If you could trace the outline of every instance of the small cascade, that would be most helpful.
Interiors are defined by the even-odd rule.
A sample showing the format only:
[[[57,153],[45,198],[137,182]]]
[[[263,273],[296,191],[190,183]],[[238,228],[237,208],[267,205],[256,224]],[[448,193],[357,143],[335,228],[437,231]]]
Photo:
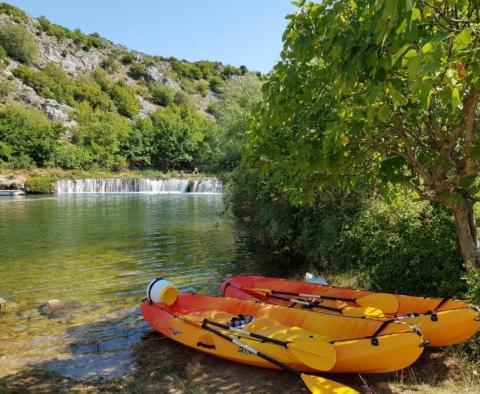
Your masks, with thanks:
[[[214,178],[205,178],[207,179],[195,180],[191,188],[190,192],[195,193],[223,193],[223,182],[218,179]]]
[[[55,190],[57,194],[92,193],[191,193],[204,193],[215,194],[223,192],[223,184],[220,180],[213,178],[208,178],[192,181],[185,179],[174,178],[166,179],[138,178],[86,178],[82,179],[66,179],[58,180],[55,185]]]

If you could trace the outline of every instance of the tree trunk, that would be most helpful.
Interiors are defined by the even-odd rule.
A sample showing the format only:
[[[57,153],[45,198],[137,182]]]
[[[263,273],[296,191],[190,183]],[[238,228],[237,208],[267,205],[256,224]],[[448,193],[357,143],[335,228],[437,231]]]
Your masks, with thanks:
[[[473,208],[474,202],[465,199],[461,205],[457,205],[451,209],[453,209],[458,231],[460,245],[465,267],[468,271],[474,268],[480,267],[480,248],[474,214]]]

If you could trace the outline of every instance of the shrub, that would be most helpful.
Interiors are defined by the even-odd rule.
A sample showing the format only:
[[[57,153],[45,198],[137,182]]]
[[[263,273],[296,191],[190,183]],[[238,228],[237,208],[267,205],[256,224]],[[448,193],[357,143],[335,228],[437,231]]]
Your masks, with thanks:
[[[202,71],[196,64],[189,63],[182,61],[174,60],[170,63],[172,68],[179,76],[184,77],[191,79],[201,79],[203,75]]]
[[[32,63],[38,58],[39,52],[37,43],[33,35],[24,27],[19,25],[8,25],[2,27],[0,31],[0,43],[11,57],[23,63],[28,64]]]
[[[8,95],[9,93],[13,91],[13,86],[11,82],[7,80],[0,80],[0,97],[4,97]]]
[[[14,19],[17,23],[27,23],[29,19],[28,15],[25,12],[18,8],[14,6],[10,5],[6,3],[0,3],[0,13],[8,15]]]
[[[217,76],[215,76],[211,78],[209,82],[210,89],[214,92],[218,94],[222,93],[223,89],[224,82],[221,77]]]
[[[109,111],[113,110],[113,103],[108,94],[103,91],[101,87],[94,79],[86,77],[81,77],[76,80],[74,85],[73,94],[74,99],[78,102],[85,101],[89,103],[94,109],[101,109],[105,111]]]
[[[37,72],[24,65],[19,65],[13,72],[15,76],[23,80],[25,84],[33,88],[41,96],[54,99],[60,102],[66,102],[71,103],[74,85],[70,77],[65,74],[61,68],[52,63],[48,63],[45,69]]]
[[[186,105],[190,103],[190,99],[188,95],[186,93],[179,91],[177,92],[176,92],[174,96],[174,100],[173,100],[175,104],[182,106]]]
[[[222,74],[225,78],[229,78],[234,75],[238,75],[241,74],[241,70],[234,66],[230,65],[225,65],[223,69]]]
[[[134,54],[129,52],[130,53],[126,53],[122,58],[122,63],[125,64],[131,64],[135,59],[135,58]]]
[[[110,73],[114,73],[114,72],[118,71],[119,67],[119,63],[118,62],[114,57],[110,56],[109,56],[102,61],[100,65],[104,70]]]
[[[50,194],[54,193],[54,185],[56,180],[54,177],[44,176],[36,176],[28,179],[25,183],[26,188],[28,189],[30,193],[41,194]]]
[[[151,88],[152,99],[155,104],[166,107],[174,102],[175,95],[175,91],[171,88],[163,85],[156,85]]]
[[[91,165],[93,160],[90,151],[85,147],[81,146],[77,146],[69,144],[63,144],[58,146],[55,155],[55,165],[64,169],[74,170],[78,170],[87,169]]]
[[[203,79],[207,80],[212,76],[216,74],[218,74],[218,68],[219,64],[218,62],[206,61],[199,61],[195,63],[197,67],[201,70]]]
[[[82,33],[79,29],[72,31],[64,27],[50,22],[44,17],[42,16],[38,18],[40,30],[44,32],[48,35],[56,37],[59,40],[70,39],[76,44],[77,48],[81,48],[87,51],[93,47],[98,48],[104,47],[104,40],[96,32],[90,35],[86,35]]]
[[[98,110],[93,110],[88,104],[84,103],[78,107],[77,116],[77,120],[79,124],[73,135],[72,141],[75,145],[84,147],[88,151],[92,165],[96,165],[102,168],[113,169],[119,166],[124,166],[125,160],[120,155],[120,148],[125,142],[130,132],[130,124],[126,119],[113,112],[106,112]]]
[[[122,82],[118,82],[114,84],[111,94],[112,99],[116,106],[119,113],[122,115],[129,117],[133,117],[139,113],[140,109],[140,103],[134,93],[132,89]]]
[[[202,97],[206,97],[207,93],[208,95],[209,85],[205,82],[202,81],[198,82],[196,86],[196,90]]]
[[[139,79],[143,78],[145,71],[145,65],[141,63],[137,63],[130,66],[130,74],[133,78],[138,79]]]
[[[183,90],[188,93],[191,94],[195,93],[196,89],[195,88],[195,83],[189,79],[185,77],[181,77],[180,81]]]
[[[460,295],[465,289],[465,283],[460,280],[464,272],[454,223],[451,213],[439,206],[434,206],[426,202],[420,203],[410,198],[399,198],[388,204],[379,200],[372,200],[344,233],[342,242],[355,260],[354,263],[362,273],[361,282],[367,287],[377,290],[399,293],[442,296]]]
[[[36,164],[38,166],[44,166],[53,163],[53,157],[58,140],[64,129],[60,124],[50,121],[41,111],[15,106],[8,106],[0,112],[0,141],[9,146],[11,150],[12,159]]]
[[[2,69],[8,66],[9,62],[7,58],[7,53],[5,49],[0,44],[0,69]]]

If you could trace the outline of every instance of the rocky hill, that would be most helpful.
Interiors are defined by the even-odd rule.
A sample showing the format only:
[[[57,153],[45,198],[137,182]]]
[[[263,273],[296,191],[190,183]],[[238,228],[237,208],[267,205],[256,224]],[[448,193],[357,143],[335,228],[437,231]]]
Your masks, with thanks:
[[[193,168],[205,162],[205,152],[215,151],[215,120],[212,108],[221,96],[224,84],[231,79],[254,75],[243,66],[237,67],[212,61],[189,62],[171,57],[152,56],[125,48],[95,34],[87,35],[78,30],[70,30],[50,22],[45,17],[33,18],[21,10],[6,3],[0,3],[0,167],[20,168],[53,166],[67,169],[116,168]],[[29,138],[36,141],[32,148]]]
[[[192,63],[171,58],[152,56],[117,45],[97,35],[84,35],[79,30],[72,32],[65,28],[51,23],[45,18],[34,19],[22,11],[3,2],[0,6],[0,29],[10,25],[19,25],[24,27],[34,36],[38,46],[38,54],[28,66],[33,70],[38,71],[43,70],[52,63],[70,77],[75,79],[90,75],[98,68],[105,70],[110,81],[122,81],[135,92],[135,96],[140,104],[139,117],[145,117],[156,111],[161,104],[161,100],[154,98],[155,86],[163,86],[172,89],[174,93],[184,93],[190,96],[199,111],[207,113],[208,105],[216,100],[223,80],[232,76],[245,74],[246,68],[238,68],[217,62],[203,61]],[[62,122],[69,127],[76,124],[73,108],[60,100],[44,95],[33,85],[14,72],[21,62],[17,61],[7,53],[8,66],[0,72],[0,81],[11,81],[11,90],[3,93],[1,97],[2,103],[14,102],[42,109],[52,119]]]

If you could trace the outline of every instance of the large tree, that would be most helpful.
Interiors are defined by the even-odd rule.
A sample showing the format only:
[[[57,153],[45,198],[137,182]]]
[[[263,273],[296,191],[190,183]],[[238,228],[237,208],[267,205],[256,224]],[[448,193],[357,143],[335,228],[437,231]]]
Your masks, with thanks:
[[[480,0],[432,0],[426,1],[404,0],[325,0],[319,3],[297,1],[298,11],[292,15],[284,36],[284,47],[281,57],[264,89],[266,100],[257,130],[251,141],[262,166],[273,176],[277,176],[287,194],[296,202],[306,202],[322,183],[333,182],[353,187],[357,181],[376,183],[382,192],[387,192],[395,182],[414,192],[422,199],[445,204],[452,210],[457,223],[460,243],[466,268],[479,267],[480,251],[473,210],[479,188],[480,148],[479,104],[480,98]]]

